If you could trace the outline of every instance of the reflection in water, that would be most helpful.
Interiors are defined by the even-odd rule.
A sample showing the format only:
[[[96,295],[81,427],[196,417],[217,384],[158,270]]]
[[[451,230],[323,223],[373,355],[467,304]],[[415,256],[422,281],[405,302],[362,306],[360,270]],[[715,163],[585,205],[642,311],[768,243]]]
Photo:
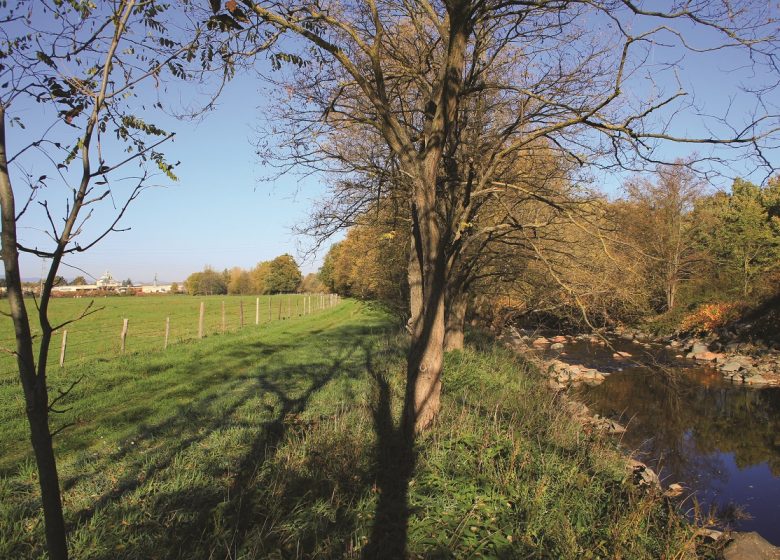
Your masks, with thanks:
[[[580,397],[597,413],[623,421],[629,429],[623,437],[623,445],[639,452],[642,458],[658,469],[665,483],[679,482],[691,489],[704,507],[715,507],[724,514],[734,510],[746,512],[751,518],[732,521],[733,528],[757,531],[773,544],[780,545],[780,401],[780,388],[750,389],[725,381],[717,372],[703,368],[688,367],[690,363],[679,361],[662,349],[644,350],[640,346],[615,340],[615,348],[629,352],[644,364],[663,364],[663,368],[616,362],[611,358],[612,351],[584,343],[568,345],[560,359],[614,372],[599,386],[581,388]]]

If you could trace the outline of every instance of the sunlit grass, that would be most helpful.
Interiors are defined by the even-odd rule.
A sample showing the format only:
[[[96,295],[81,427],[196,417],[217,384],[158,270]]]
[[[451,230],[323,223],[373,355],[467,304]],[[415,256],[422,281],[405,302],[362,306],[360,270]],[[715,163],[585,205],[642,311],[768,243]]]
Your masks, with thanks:
[[[178,345],[167,351],[100,361],[68,374],[86,376],[67,403],[72,409],[54,422],[77,422],[56,439],[73,558],[359,558],[373,538],[382,476],[392,475],[393,458],[377,452],[378,430],[397,427],[402,405],[405,340],[385,314],[352,301],[320,314]],[[682,558],[694,556],[692,530],[665,501],[643,495],[626,484],[623,460],[612,443],[582,433],[527,365],[502,349],[486,344],[447,356],[442,414],[434,427],[416,441],[416,467],[408,483],[408,504],[397,523],[406,525],[407,555],[416,558]],[[44,552],[35,467],[31,460],[20,402],[6,392],[0,394],[4,431],[0,438],[0,558],[41,558]]]

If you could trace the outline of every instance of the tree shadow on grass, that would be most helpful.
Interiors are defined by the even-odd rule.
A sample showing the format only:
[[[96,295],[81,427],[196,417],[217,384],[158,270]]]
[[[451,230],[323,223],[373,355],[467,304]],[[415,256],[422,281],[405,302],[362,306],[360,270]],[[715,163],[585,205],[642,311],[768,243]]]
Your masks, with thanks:
[[[311,535],[302,534],[293,547],[302,557],[315,550],[327,550],[330,558],[349,554],[355,548],[350,539],[360,521],[350,508],[376,488],[378,501],[370,540],[364,558],[400,558],[405,550],[407,515],[406,494],[413,465],[412,442],[404,438],[393,420],[391,388],[375,363],[375,350],[364,336],[377,328],[344,327],[321,333],[323,347],[302,362],[270,345],[258,341],[230,351],[230,363],[243,365],[259,356],[266,363],[247,375],[219,383],[232,397],[226,404],[219,394],[197,394],[190,405],[177,408],[174,414],[160,422],[140,426],[133,438],[134,447],[125,446],[104,458],[101,466],[129,462],[124,476],[96,499],[89,507],[68,516],[72,527],[85,527],[93,523],[128,524],[127,550],[134,556],[194,558],[211,557],[234,558],[251,549],[256,557],[279,551],[292,553],[291,543],[266,528],[276,522],[298,522],[296,508],[311,506],[313,510],[339,491],[344,504],[333,519],[312,521],[316,528]],[[280,508],[267,488],[258,485],[258,474],[271,460],[276,470],[284,461],[274,457],[287,436],[308,438],[310,424],[318,419],[300,420],[313,397],[332,381],[365,379],[367,373],[377,392],[371,410],[377,446],[348,450],[346,458],[337,456],[346,450],[319,444],[307,452],[305,468],[289,471],[276,499],[284,503],[286,519],[274,519]],[[178,477],[186,478],[188,466],[180,465],[182,456],[209,445],[213,433],[245,428],[253,437],[240,445],[245,451],[229,463],[226,474],[223,462],[201,465],[198,470],[215,479],[227,474],[231,477],[228,485],[168,482]],[[260,398],[274,403],[272,410],[260,410],[258,420],[236,419]],[[201,369],[214,367],[219,355],[196,366],[192,373],[193,380],[200,380]],[[65,481],[65,487],[71,490],[95,475],[84,474]],[[354,402],[342,402],[338,414],[350,406],[366,406],[356,397]],[[141,448],[150,452],[140,460],[132,456]],[[115,557],[116,553],[107,551],[97,558]],[[188,435],[176,438],[177,431]],[[136,511],[142,501],[143,512]]]
[[[375,368],[371,354],[366,352],[366,369],[374,383],[377,395],[372,411],[373,425],[376,436],[375,451],[376,470],[375,474],[378,496],[371,535],[361,555],[364,559],[397,559],[406,557],[408,525],[410,513],[408,498],[409,483],[414,471],[416,459],[414,444],[414,432],[406,426],[403,420],[406,411],[402,411],[400,420],[393,421],[392,391],[388,380],[383,373]]]
[[[153,382],[159,375],[161,391],[176,395],[163,405],[157,393],[143,398],[128,394],[127,404],[96,408],[93,426],[110,426],[115,433],[127,434],[111,451],[86,454],[71,465],[63,482],[67,501],[78,505],[66,512],[74,554],[98,558],[202,558],[344,556],[371,558],[401,558],[405,553],[408,518],[407,489],[414,466],[413,439],[404,436],[393,416],[393,391],[382,367],[404,353],[398,344],[378,350],[376,341],[392,327],[368,326],[347,325],[309,336],[302,351],[295,353],[287,340],[279,344],[257,341],[213,348],[210,353],[192,356],[191,363],[169,365],[189,373],[184,381],[162,377],[171,372],[156,365],[143,373]],[[19,540],[20,559],[41,554],[40,543],[21,542],[31,536],[8,535]],[[75,434],[77,441],[88,440],[90,426],[80,426]],[[129,385],[111,389],[129,392],[156,385]],[[358,418],[361,426],[338,425]],[[370,538],[357,542],[354,537],[362,532]],[[323,392],[312,411],[312,399]],[[361,392],[374,390],[372,400]],[[156,421],[143,421],[144,414]]]

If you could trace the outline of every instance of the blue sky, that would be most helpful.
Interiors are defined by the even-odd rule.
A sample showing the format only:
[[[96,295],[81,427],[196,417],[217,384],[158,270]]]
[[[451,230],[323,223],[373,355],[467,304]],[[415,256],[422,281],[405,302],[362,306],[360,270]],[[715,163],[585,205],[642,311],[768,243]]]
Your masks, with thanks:
[[[299,248],[308,242],[293,235],[292,227],[305,221],[314,204],[325,195],[325,177],[288,175],[269,182],[260,180],[275,172],[259,163],[252,144],[256,137],[254,130],[268,110],[264,101],[269,97],[255,74],[238,76],[224,91],[215,110],[198,122],[182,121],[158,114],[149,120],[177,133],[175,140],[162,148],[170,162],[182,161],[175,171],[180,181],[157,180],[163,186],[145,191],[130,209],[121,224],[131,230],[113,234],[87,253],[68,256],[65,261],[96,278],[108,269],[116,278],[130,278],[136,282],[149,282],[157,275],[160,281],[178,281],[207,264],[218,270],[235,266],[247,268],[286,252],[297,257],[304,272],[316,271],[329,244],[316,257],[303,260]],[[720,114],[731,100],[733,117],[752,108],[743,97],[733,97],[738,80],[762,79],[740,66],[734,51],[721,51],[707,55],[689,56],[680,61],[678,76],[686,87],[697,92],[697,105],[708,112]],[[23,243],[41,243],[45,217],[39,210],[23,222],[19,235]],[[40,105],[33,104],[14,108],[31,129],[57,119]],[[700,120],[688,113],[672,120],[673,131],[683,135],[704,135]],[[185,106],[198,96],[193,87],[172,84],[164,100]],[[23,254],[21,264],[24,278],[38,278],[41,270],[41,259]],[[61,204],[68,196],[67,188],[50,180],[46,196]],[[24,160],[30,174],[52,174],[50,165],[33,157]],[[11,154],[22,145],[27,133],[11,126],[7,132]],[[686,157],[697,146],[670,146],[661,151],[667,158]],[[601,176],[598,182],[613,195],[618,192],[622,176]],[[671,71],[665,76],[650,76],[668,92],[677,90]],[[639,75],[630,85],[629,96],[648,89],[649,81]],[[705,44],[709,35],[699,29],[688,29],[688,38]],[[109,203],[94,220],[95,232],[112,209]],[[60,273],[68,279],[83,273],[63,265]],[[680,54],[657,46],[658,60]],[[737,162],[731,173],[744,176],[746,167]],[[154,89],[140,95],[149,105]],[[111,183],[119,198],[122,185]],[[699,153],[708,153],[707,147],[698,147]],[[725,188],[727,179],[714,186]]]
[[[174,182],[159,176],[152,182],[161,186],[145,190],[130,207],[122,222],[130,230],[114,233],[87,252],[66,257],[65,262],[98,277],[108,269],[116,278],[130,278],[135,282],[151,282],[156,273],[160,281],[178,281],[207,265],[219,270],[236,266],[246,268],[284,253],[294,254],[304,272],[317,271],[324,253],[304,258],[301,249],[308,246],[308,241],[292,234],[292,227],[305,221],[313,204],[324,195],[324,182],[317,177],[303,178],[291,175],[268,181],[274,170],[262,166],[258,161],[252,144],[256,136],[254,130],[263,111],[257,77],[245,76],[230,83],[221,96],[216,110],[197,122],[183,121],[158,115],[154,122],[177,134],[174,139],[161,147],[169,162],[182,161],[175,171],[180,181]],[[40,277],[41,259],[23,253],[21,260],[23,278]],[[44,118],[33,112],[41,110],[37,107],[22,112],[29,129]],[[62,186],[50,181],[49,197],[61,201],[65,196]],[[22,228],[20,234],[22,241],[40,239],[38,232]],[[34,174],[52,172],[42,161],[29,165]],[[64,265],[60,274],[70,279],[83,273]],[[20,133],[19,128],[8,128],[8,139],[14,152],[14,133]],[[42,227],[42,215],[39,211],[26,225],[33,223]],[[110,204],[101,209],[105,216],[112,215]]]

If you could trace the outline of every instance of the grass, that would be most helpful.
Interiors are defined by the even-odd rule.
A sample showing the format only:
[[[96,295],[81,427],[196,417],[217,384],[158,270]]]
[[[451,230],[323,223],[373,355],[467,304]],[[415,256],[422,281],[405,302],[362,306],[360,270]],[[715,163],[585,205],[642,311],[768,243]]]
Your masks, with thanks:
[[[402,402],[404,339],[383,312],[349,301],[320,314],[182,344],[165,353],[134,355],[91,363],[71,374],[87,374],[70,403],[72,410],[56,420],[77,422],[56,440],[72,556],[79,559],[152,558],[397,558],[403,553],[412,558],[684,558],[696,555],[691,529],[667,502],[641,494],[627,484],[623,461],[612,443],[585,434],[565,413],[529,367],[504,349],[484,344],[448,356],[441,416],[433,429],[420,436],[406,457],[397,430]],[[0,437],[0,558],[39,558],[44,555],[35,470],[29,456],[20,404],[0,395],[3,433]]]
[[[271,296],[192,296],[181,295],[117,296],[98,298],[55,298],[50,302],[50,323],[55,326],[78,317],[92,304],[89,315],[65,327],[68,331],[66,361],[67,368],[101,356],[119,354],[123,319],[129,319],[126,352],[158,351],[163,348],[166,318],[170,318],[169,346],[197,338],[200,302],[205,302],[204,333],[211,334],[237,331],[240,326],[240,308],[243,304],[244,327],[255,326],[256,317],[262,326],[289,316],[298,316],[303,312],[304,297],[310,297],[313,312],[318,312],[322,306],[318,295],[283,294]],[[14,348],[14,333],[11,319],[4,316],[0,322],[0,348]],[[0,383],[16,376],[14,358],[7,353],[0,353]],[[51,368],[59,366],[61,334],[55,333],[48,363]],[[34,299],[28,298],[26,302],[31,318],[33,334],[40,333]],[[7,312],[8,300],[0,300],[0,312]],[[225,322],[223,330],[222,317],[223,303],[225,308]]]

